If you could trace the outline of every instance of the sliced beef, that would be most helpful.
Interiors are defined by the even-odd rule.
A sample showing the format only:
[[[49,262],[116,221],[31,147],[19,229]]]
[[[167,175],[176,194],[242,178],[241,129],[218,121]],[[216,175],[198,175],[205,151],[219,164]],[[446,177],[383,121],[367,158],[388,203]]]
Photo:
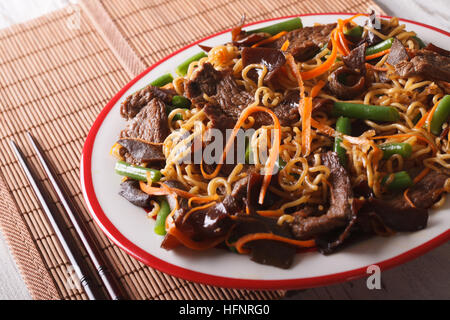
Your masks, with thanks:
[[[340,99],[346,100],[350,100],[356,98],[364,92],[366,88],[366,77],[359,72],[350,68],[343,66],[332,72],[329,78],[328,88],[334,95]]]
[[[171,90],[164,89],[150,85],[146,87],[129,96],[121,105],[120,113],[125,119],[129,119],[133,118],[146,106],[155,98],[159,99],[161,101],[168,104],[171,102],[172,98],[175,93]]]
[[[121,138],[135,138],[154,143],[162,143],[169,134],[168,122],[166,110],[166,107],[163,101],[157,98],[153,98],[146,106],[142,108],[136,116],[129,121],[125,129],[121,133]]]
[[[239,48],[251,47],[254,44],[263,40],[267,38],[267,34],[263,33],[253,33],[251,34],[246,36],[238,40],[232,42],[233,45]]]
[[[366,73],[365,72],[365,65],[366,61],[365,59],[366,55],[365,54],[367,46],[367,45],[368,44],[364,43],[350,51],[348,55],[343,57],[344,64],[350,69],[354,70],[362,74]]]
[[[303,239],[309,239],[323,233],[342,227],[346,226],[353,217],[352,205],[353,195],[350,180],[346,171],[339,162],[339,156],[334,152],[329,152],[321,155],[321,157],[324,165],[330,169],[330,174],[329,178],[331,199],[330,200],[330,206],[326,214],[319,216],[303,217],[300,215],[296,215],[291,225],[292,232],[296,238]]]
[[[117,141],[118,145],[119,144],[123,147],[124,151],[123,155],[126,159],[128,163],[139,164],[139,163],[148,162],[152,163],[165,161],[164,155],[162,151],[162,145],[158,144],[149,143],[149,142],[133,138],[124,138]]]
[[[264,78],[264,81],[270,81],[272,78],[280,69],[285,63],[286,59],[282,51],[277,49],[271,48],[257,47],[253,48],[249,47],[245,47],[241,53],[243,66],[245,67],[251,64],[259,64],[264,65],[267,69],[267,73]],[[257,81],[258,75],[258,70],[252,69],[249,73],[250,77]]]
[[[287,51],[292,54],[297,61],[306,61],[312,58],[315,54],[319,52],[320,48],[329,43],[331,31],[336,27],[336,24],[327,24],[325,25],[319,25],[311,27],[306,27],[288,32],[288,33],[273,43],[272,45],[277,48],[281,48],[285,41],[289,39],[289,46]]]
[[[426,79],[450,82],[450,57],[445,56],[429,50],[419,50],[414,53],[415,55],[410,61],[404,60],[395,65],[395,69],[397,74],[402,77],[420,76]]]
[[[120,184],[120,189],[119,194],[133,204],[140,207],[146,208],[150,208],[150,202],[151,196],[141,191],[139,186],[139,182],[135,180],[126,180]]]
[[[209,63],[204,63],[195,73],[190,81],[188,81],[185,87],[186,96],[191,99],[202,99],[203,93],[207,94],[208,96],[212,96],[216,94],[218,85],[222,80],[225,76],[225,73],[217,70]]]
[[[403,61],[409,60],[409,56],[403,44],[396,38],[395,37],[389,53],[388,57],[386,61],[389,64],[394,66]]]
[[[430,43],[423,49],[427,50],[432,51],[444,56],[449,57],[450,57],[450,51],[444,49],[434,45],[435,44]]]

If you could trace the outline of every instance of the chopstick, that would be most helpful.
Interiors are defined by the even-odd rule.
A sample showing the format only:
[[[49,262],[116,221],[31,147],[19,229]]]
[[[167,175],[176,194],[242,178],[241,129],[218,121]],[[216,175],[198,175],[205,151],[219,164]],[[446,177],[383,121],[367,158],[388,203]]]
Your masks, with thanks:
[[[47,160],[44,155],[40,146],[30,133],[27,133],[30,142],[37,155],[39,161],[47,175],[73,226],[79,239],[82,243],[85,249],[108,293],[111,299],[115,300],[124,299],[125,296],[118,281],[109,270],[107,263],[100,251],[98,245],[84,224],[81,218],[74,209],[73,203],[69,199],[67,189],[61,182],[56,179],[55,170]],[[99,295],[95,293],[85,274],[81,270],[79,265],[83,263],[70,247],[67,242],[73,241],[67,233],[61,232],[61,228],[56,222],[47,202],[46,201],[23,154],[16,144],[11,140],[11,146],[14,151],[42,206],[75,271],[90,300],[96,299]]]

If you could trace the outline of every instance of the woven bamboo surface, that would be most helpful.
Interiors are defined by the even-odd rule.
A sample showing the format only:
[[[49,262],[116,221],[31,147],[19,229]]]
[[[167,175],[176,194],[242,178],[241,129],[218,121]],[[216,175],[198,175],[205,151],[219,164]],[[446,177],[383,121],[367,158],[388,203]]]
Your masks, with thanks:
[[[131,299],[278,299],[284,295],[284,291],[258,291],[226,289],[193,283],[167,275],[142,264],[112,244],[94,223],[84,203],[79,183],[79,166],[82,147],[91,125],[100,111],[119,89],[145,68],[174,51],[198,39],[235,25],[245,12],[248,22],[285,15],[320,12],[366,12],[369,6],[376,7],[371,1],[360,0],[332,1],[323,0],[309,1],[254,0],[240,1],[180,1],[110,0],[106,1],[84,0],[77,6],[72,6],[29,22],[0,31],[0,225],[29,291],[34,299],[87,299],[86,293],[71,287],[69,263],[10,148],[8,142],[12,138],[21,146],[45,185],[49,187],[49,183],[38,163],[24,134],[30,130],[43,146],[46,154],[57,168],[59,176],[66,184],[87,225],[98,240],[104,253]],[[52,194],[54,206],[63,214],[62,206]],[[67,221],[68,229],[73,229]]]

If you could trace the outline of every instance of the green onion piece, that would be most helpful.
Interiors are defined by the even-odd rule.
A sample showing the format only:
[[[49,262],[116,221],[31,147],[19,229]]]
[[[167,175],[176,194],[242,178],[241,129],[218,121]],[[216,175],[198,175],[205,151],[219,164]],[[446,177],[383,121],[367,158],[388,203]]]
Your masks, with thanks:
[[[204,57],[207,57],[207,54],[205,52],[201,52],[189,58],[179,65],[176,69],[176,73],[180,76],[185,76],[187,73],[189,66],[192,62],[197,61]]]
[[[260,28],[248,31],[246,31],[247,34],[260,33],[268,33],[273,36],[283,31],[291,31],[297,29],[304,27],[303,26],[301,19],[297,17],[289,20],[265,27]]]
[[[172,99],[171,103],[174,108],[189,108],[191,105],[191,101],[187,98],[182,96],[176,95],[172,98]]]
[[[170,207],[167,201],[166,200],[162,200],[159,202],[160,208],[157,215],[154,230],[155,233],[162,236],[166,235],[165,223],[168,215],[169,215],[170,211]]]
[[[372,55],[377,53],[388,49],[391,48],[392,45],[394,40],[393,38],[389,38],[389,39],[383,41],[377,44],[366,49],[366,56]]]
[[[450,95],[445,95],[439,103],[435,110],[430,123],[430,130],[434,135],[439,136],[441,132],[442,128],[442,126],[448,119],[450,115]]]
[[[379,148],[383,151],[383,159],[389,159],[392,155],[396,154],[400,154],[403,158],[408,158],[411,156],[412,152],[412,148],[410,144],[406,143],[388,143],[380,145],[379,144]]]
[[[159,77],[150,83],[152,86],[161,87],[167,84],[172,82],[173,80],[173,78],[171,74],[169,73],[167,74],[165,74]]]
[[[350,135],[351,133],[351,122],[349,118],[345,117],[339,117],[336,123],[336,131],[337,131],[346,135]],[[340,162],[343,166],[347,166],[347,158],[346,149],[341,146],[342,138],[337,137],[339,138],[335,138],[334,146],[334,150],[338,155]]]
[[[345,31],[344,34],[352,38],[359,39],[362,37],[363,31],[363,27],[359,26],[359,25]]]
[[[391,106],[380,106],[360,104],[355,103],[341,102],[335,102],[332,112],[332,116],[341,116],[365,120],[382,121],[397,121],[399,118],[399,114],[396,108]]]
[[[117,174],[136,180],[147,182],[147,173],[150,173],[150,177],[153,182],[157,182],[161,179],[162,173],[158,170],[137,166],[132,165],[127,163],[123,161],[118,161],[115,166],[115,170]]]
[[[409,175],[406,171],[401,171],[394,174],[392,180],[390,179],[391,175],[389,175],[385,176],[382,180],[382,185],[385,185],[389,191],[395,192],[404,190],[413,185],[413,182]],[[387,184],[386,184],[389,179],[391,181]]]
[[[427,46],[425,44],[423,41],[423,40],[416,36],[412,36],[413,39],[416,40],[419,45],[420,50],[421,49]]]

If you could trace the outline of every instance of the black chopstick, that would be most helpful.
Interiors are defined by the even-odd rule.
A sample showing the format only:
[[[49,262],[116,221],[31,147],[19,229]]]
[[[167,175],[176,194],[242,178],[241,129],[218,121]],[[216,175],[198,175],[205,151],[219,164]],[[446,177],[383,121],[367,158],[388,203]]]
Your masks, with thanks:
[[[71,264],[75,272],[79,279],[81,285],[84,289],[87,295],[90,300],[97,300],[97,294],[91,283],[87,274],[83,269],[85,270],[83,262],[83,258],[81,254],[72,248],[71,243],[73,243],[72,239],[69,238],[68,234],[63,232],[65,226],[60,226],[60,222],[58,223],[49,206],[41,188],[38,183],[36,178],[22,152],[13,140],[10,140],[10,145],[27,177],[45,213]]]
[[[124,299],[124,294],[120,284],[116,277],[111,273],[107,263],[100,251],[97,243],[94,238],[88,230],[80,216],[74,208],[73,204],[69,200],[67,189],[61,182],[57,180],[55,172],[49,161],[45,157],[42,149],[32,135],[28,131],[27,134],[30,142],[36,153],[40,163],[44,169],[62,204],[70,220],[73,225],[91,260],[106,289],[112,300],[117,300]]]

